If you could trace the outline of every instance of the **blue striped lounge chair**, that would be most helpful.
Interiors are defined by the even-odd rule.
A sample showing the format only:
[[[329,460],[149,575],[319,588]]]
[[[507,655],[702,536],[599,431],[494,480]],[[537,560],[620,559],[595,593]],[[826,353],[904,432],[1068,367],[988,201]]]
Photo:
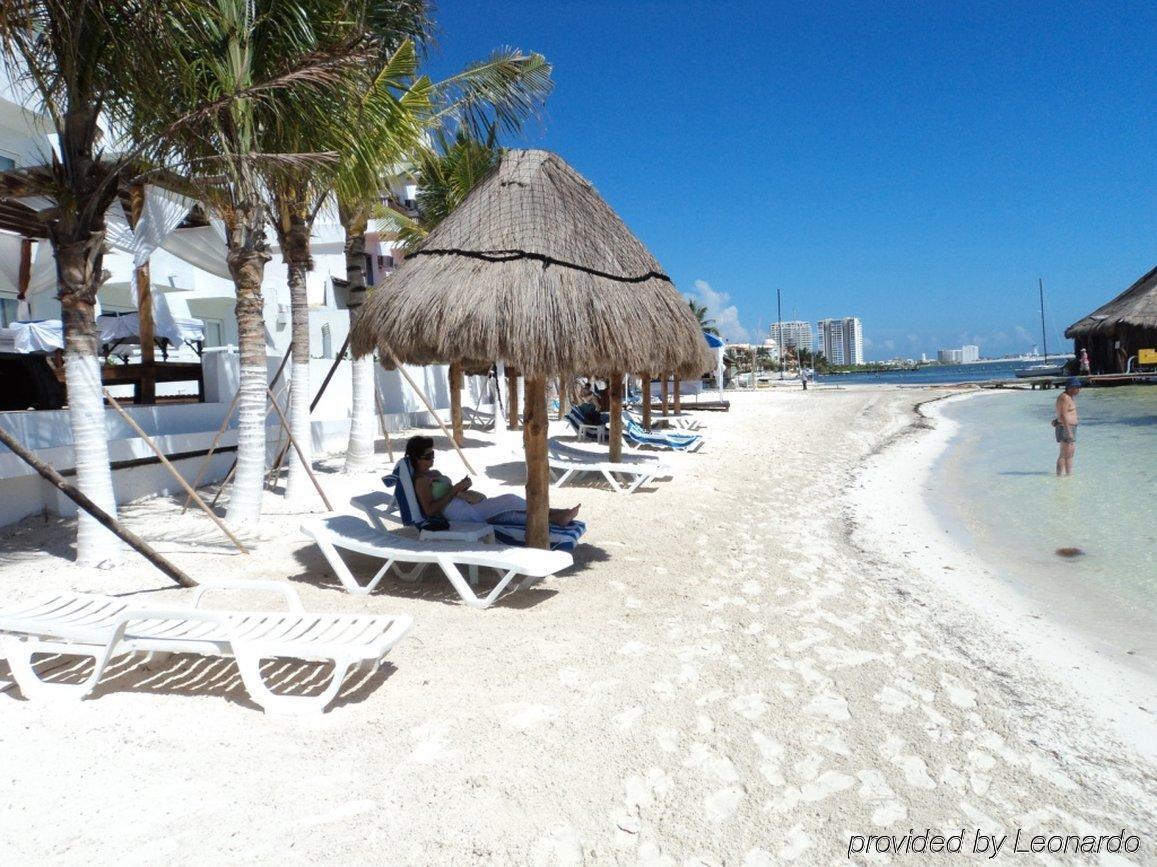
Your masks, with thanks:
[[[608,433],[606,423],[594,424],[589,422],[577,406],[572,406],[565,416],[565,420],[576,433],[576,438],[580,440],[592,439],[600,443],[606,440]]]
[[[628,416],[624,415],[624,436],[631,444],[641,447],[648,447],[690,452],[695,451],[703,445],[703,437],[697,434],[685,433],[648,431],[640,424]]]
[[[413,471],[408,458],[403,458],[395,467],[393,472],[383,478],[383,482],[394,489],[394,495],[403,524],[421,529],[430,521],[423,513],[413,485]],[[498,542],[507,545],[526,546],[526,514],[521,511],[511,511],[496,516],[489,523]],[[564,527],[550,525],[550,550],[573,551],[586,529],[585,521],[572,521]]]

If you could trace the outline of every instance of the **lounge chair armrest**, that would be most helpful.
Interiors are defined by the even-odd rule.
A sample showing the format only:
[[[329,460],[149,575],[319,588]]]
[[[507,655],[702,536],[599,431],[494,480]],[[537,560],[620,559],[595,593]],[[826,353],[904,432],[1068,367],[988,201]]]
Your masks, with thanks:
[[[193,601],[193,608],[197,608],[206,592],[213,590],[252,590],[280,594],[283,598],[289,611],[295,613],[302,613],[304,609],[297,592],[294,588],[282,582],[244,579],[215,579],[201,582],[194,592]]]

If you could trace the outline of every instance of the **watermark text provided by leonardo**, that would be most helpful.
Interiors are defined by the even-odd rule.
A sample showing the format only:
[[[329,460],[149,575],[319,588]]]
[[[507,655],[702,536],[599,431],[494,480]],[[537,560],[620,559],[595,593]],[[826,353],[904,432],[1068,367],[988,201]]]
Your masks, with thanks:
[[[1059,854],[1136,853],[1141,845],[1140,837],[1123,829],[1110,835],[1091,835],[1036,833],[1018,829],[1007,834],[987,833],[979,829],[971,830],[963,828],[957,833],[946,834],[928,829],[918,832],[914,828],[902,835],[850,835],[846,857],[858,854],[957,854],[982,855],[992,858],[1004,855],[1048,853]]]

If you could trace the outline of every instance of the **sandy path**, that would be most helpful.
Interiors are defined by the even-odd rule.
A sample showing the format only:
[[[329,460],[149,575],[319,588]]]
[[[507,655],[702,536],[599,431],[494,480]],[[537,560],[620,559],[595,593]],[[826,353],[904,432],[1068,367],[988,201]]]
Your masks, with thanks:
[[[196,574],[290,576],[309,609],[412,612],[418,624],[379,676],[352,689],[326,717],[310,721],[268,719],[246,704],[230,665],[180,660],[156,673],[128,666],[92,700],[55,710],[0,694],[0,851],[18,861],[254,862],[763,864],[844,860],[850,835],[924,830],[987,832],[1115,833],[1122,826],[1144,837],[1138,862],[1155,860],[1153,772],[1110,743],[1094,724],[1067,710],[1065,695],[1026,665],[1005,666],[1010,654],[968,613],[945,601],[902,554],[894,562],[855,546],[842,496],[864,456],[909,422],[912,392],[814,391],[745,396],[729,416],[706,415],[710,440],[702,455],[682,456],[680,479],[626,498],[598,489],[562,489],[557,504],[581,500],[590,528],[578,571],[481,613],[454,603],[443,582],[429,579],[418,592],[393,583],[367,600],[336,591],[320,557],[295,533],[296,516],[269,516],[255,558],[188,552],[190,541],[212,538],[201,524],[166,522],[157,508],[136,510],[133,521],[165,526],[181,563]],[[45,543],[53,529],[28,520],[4,539],[0,599],[11,599],[59,586],[115,592],[165,586],[136,563],[115,572],[89,572],[24,550]],[[335,498],[370,483],[326,476]],[[157,604],[178,599],[178,590],[145,595]]]

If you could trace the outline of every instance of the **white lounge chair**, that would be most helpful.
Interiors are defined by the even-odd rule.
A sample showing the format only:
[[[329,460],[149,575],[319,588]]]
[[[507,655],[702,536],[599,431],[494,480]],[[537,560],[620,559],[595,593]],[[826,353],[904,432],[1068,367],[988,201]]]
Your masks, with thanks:
[[[189,607],[157,608],[133,605],[121,598],[70,592],[51,594],[0,611],[0,656],[5,657],[25,698],[82,698],[92,692],[112,658],[143,651],[161,657],[175,652],[235,658],[243,683],[252,699],[269,714],[321,713],[337,694],[350,667],[379,665],[389,650],[408,632],[413,622],[409,615],[318,614],[304,612],[295,589],[277,582],[229,580],[199,585]],[[326,689],[316,696],[275,695],[265,684],[260,671],[263,659],[286,658],[333,663],[334,669]],[[287,612],[216,611],[197,608],[206,591],[221,589],[267,590],[282,595]],[[33,665],[33,657],[46,654],[92,658],[94,668],[82,683],[52,683],[40,678]]]
[[[469,542],[429,542],[388,531],[384,533],[351,515],[338,515],[319,519],[311,519],[302,523],[301,530],[315,541],[341,583],[352,594],[367,595],[374,590],[393,566],[404,581],[416,581],[426,565],[437,564],[466,604],[481,609],[489,607],[518,575],[524,577],[510,589],[521,589],[573,565],[573,557],[567,552]],[[340,555],[339,549],[384,560],[384,564],[365,585],[358,581]],[[460,570],[460,566],[491,568],[503,573],[494,588],[484,597],[477,596]],[[400,569],[401,564],[413,565],[411,570]]]
[[[553,482],[560,487],[570,478],[583,473],[600,473],[615,491],[621,493],[632,493],[642,485],[658,478],[669,478],[674,475],[670,467],[660,462],[657,457],[649,455],[636,455],[624,456],[620,462],[607,461],[603,455],[567,445],[551,438],[548,442],[548,463],[550,468],[561,472],[560,477]],[[618,476],[625,477],[621,482]]]
[[[365,513],[371,524],[382,533],[405,526],[394,494],[384,491],[375,491],[352,497],[349,503]],[[495,542],[494,525],[486,523],[460,522],[450,522],[450,529],[442,531],[419,530],[419,539],[425,541],[462,541],[473,542],[484,541]]]

